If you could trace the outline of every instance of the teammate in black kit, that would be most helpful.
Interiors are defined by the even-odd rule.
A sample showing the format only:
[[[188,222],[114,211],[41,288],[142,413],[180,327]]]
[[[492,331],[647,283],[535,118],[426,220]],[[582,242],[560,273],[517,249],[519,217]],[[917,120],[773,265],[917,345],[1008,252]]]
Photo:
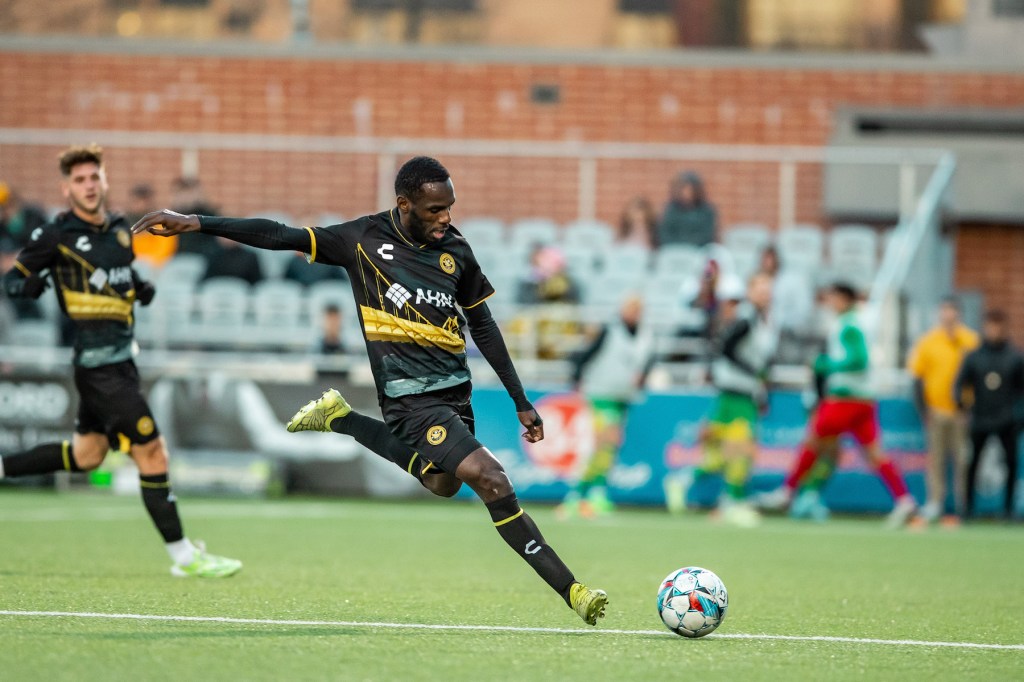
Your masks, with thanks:
[[[139,469],[143,501],[173,560],[171,571],[175,576],[226,577],[241,569],[240,561],[211,555],[185,537],[169,482],[166,447],[141,391],[139,375],[134,362],[133,303],[149,304],[156,293],[152,284],[141,280],[131,264],[134,258],[130,226],[122,216],[106,211],[107,183],[99,146],[72,147],[61,155],[62,190],[71,207],[52,221],[32,231],[13,268],[2,279],[8,296],[38,298],[53,281],[60,306],[75,326],[74,381],[81,398],[72,441],[39,444],[28,451],[0,457],[0,478],[43,474],[59,471],[86,471],[99,467],[113,443],[129,442],[131,455]]]
[[[534,522],[521,508],[501,463],[475,437],[464,329],[467,322],[477,346],[498,375],[513,401],[529,442],[543,439],[542,420],[528,401],[497,326],[485,302],[494,292],[465,238],[450,223],[455,188],[446,169],[435,158],[417,157],[404,164],[396,177],[397,206],[391,210],[330,227],[294,228],[264,219],[234,219],[180,214],[166,210],[145,215],[133,228],[136,233],[147,230],[160,236],[198,231],[266,249],[302,251],[313,262],[340,266],[348,270],[385,423],[354,412],[334,389],[304,407],[289,423],[289,431],[312,430],[343,432],[413,474],[433,493],[450,498],[464,482],[483,500],[500,535],[591,626],[603,615],[608,596],[579,582],[544,539]]]

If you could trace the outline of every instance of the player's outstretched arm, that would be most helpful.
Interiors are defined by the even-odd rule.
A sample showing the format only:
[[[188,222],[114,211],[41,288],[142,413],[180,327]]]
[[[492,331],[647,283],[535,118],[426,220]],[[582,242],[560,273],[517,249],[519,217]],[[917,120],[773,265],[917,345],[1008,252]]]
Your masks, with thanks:
[[[523,435],[528,442],[536,442],[542,440],[544,436],[542,419],[527,398],[521,382],[515,369],[500,331],[486,304],[482,303],[473,307],[464,309],[474,341],[489,365],[493,368],[515,404],[518,418],[527,431]]]
[[[310,253],[312,244],[310,232],[306,229],[290,227],[272,220],[257,218],[233,218],[191,215],[185,215],[167,209],[146,214],[131,229],[135,235],[146,231],[159,236],[171,236],[188,232],[198,232],[215,236],[221,236],[246,245],[269,250],[292,250]]]

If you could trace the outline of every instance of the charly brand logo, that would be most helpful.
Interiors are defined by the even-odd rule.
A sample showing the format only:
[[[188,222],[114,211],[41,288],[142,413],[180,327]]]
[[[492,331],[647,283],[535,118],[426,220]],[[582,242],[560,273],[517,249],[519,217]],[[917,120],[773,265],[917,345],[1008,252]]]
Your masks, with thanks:
[[[75,244],[76,249],[82,252],[87,252],[91,250],[92,246],[87,236],[82,235],[78,238]]]
[[[377,251],[377,252],[383,260],[394,260],[394,256],[390,252],[394,250],[394,245],[389,243],[383,243]]]

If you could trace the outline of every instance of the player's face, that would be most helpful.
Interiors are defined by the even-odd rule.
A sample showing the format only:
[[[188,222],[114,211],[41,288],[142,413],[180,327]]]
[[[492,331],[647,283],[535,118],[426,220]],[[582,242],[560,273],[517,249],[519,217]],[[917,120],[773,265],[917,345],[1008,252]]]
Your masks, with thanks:
[[[773,281],[770,277],[758,275],[751,280],[748,290],[748,297],[752,304],[760,310],[765,310],[769,308],[772,300]]]
[[[827,293],[826,304],[837,314],[842,314],[846,312],[852,307],[854,302],[845,295],[835,290],[831,290]]]
[[[939,320],[942,327],[949,328],[954,328],[959,322],[959,310],[954,306],[948,303],[941,305],[939,313]]]
[[[68,175],[62,183],[62,190],[65,197],[74,209],[88,215],[98,215],[104,208],[108,187],[104,169],[94,163],[82,163],[74,166]]]
[[[444,237],[452,219],[451,209],[456,200],[453,183],[450,179],[444,183],[427,183],[421,186],[421,192],[413,199],[399,196],[398,204],[403,224],[415,240],[423,244],[436,242]]]

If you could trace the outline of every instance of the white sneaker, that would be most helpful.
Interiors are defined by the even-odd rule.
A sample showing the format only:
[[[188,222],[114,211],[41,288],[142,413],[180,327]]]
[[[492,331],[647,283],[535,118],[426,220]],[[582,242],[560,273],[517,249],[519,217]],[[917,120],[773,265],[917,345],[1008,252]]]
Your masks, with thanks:
[[[780,486],[774,490],[758,494],[752,498],[754,504],[760,509],[773,510],[777,511],[786,509],[791,504],[793,493],[791,489],[785,486]]]
[[[667,510],[672,514],[677,515],[684,513],[686,509],[686,501],[689,491],[692,486],[694,481],[694,477],[692,469],[687,469],[674,474],[670,474],[664,479],[663,484]]]
[[[726,524],[742,528],[754,528],[761,524],[761,514],[748,502],[744,501],[742,502],[734,502],[724,507],[722,515],[722,519]]]
[[[885,523],[887,528],[899,528],[905,526],[917,509],[917,505],[912,496],[908,495],[903,496],[897,500],[895,506],[888,516]]]

